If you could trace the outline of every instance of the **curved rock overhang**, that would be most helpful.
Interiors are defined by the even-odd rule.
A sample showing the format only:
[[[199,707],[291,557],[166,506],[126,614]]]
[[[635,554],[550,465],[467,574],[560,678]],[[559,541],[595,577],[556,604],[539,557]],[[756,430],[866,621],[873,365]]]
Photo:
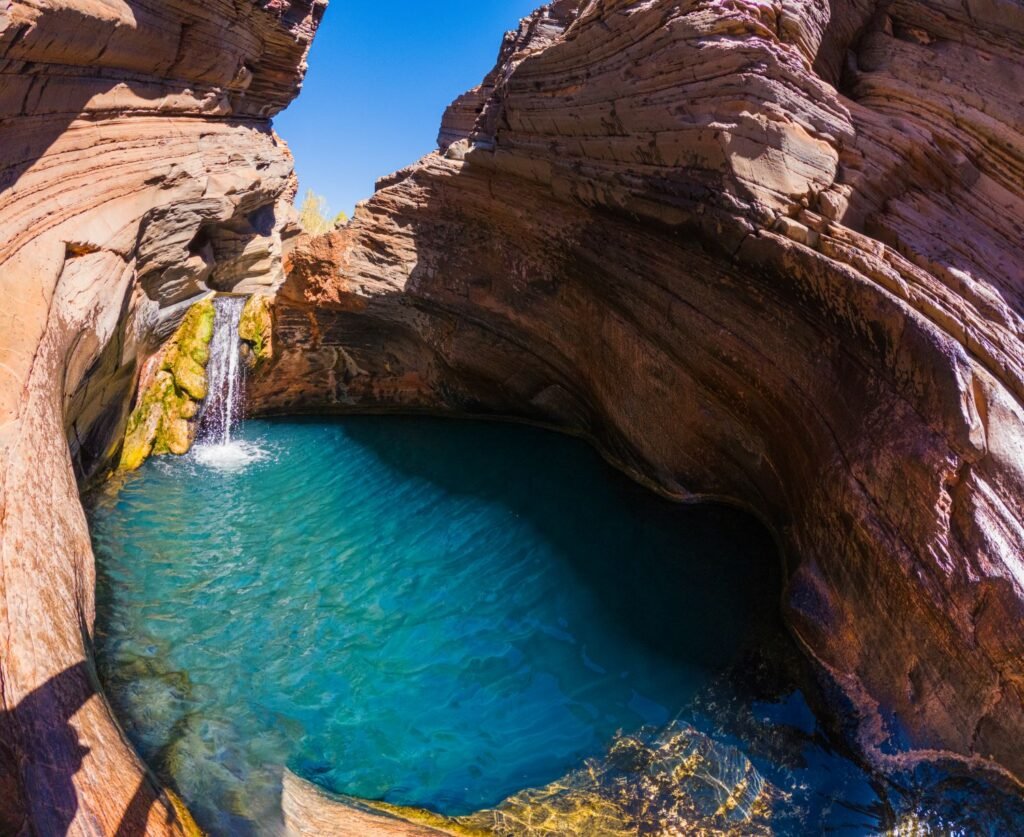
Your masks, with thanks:
[[[416,409],[521,418],[587,435],[628,472],[674,497],[724,497],[757,511],[779,535],[789,572],[783,607],[792,631],[818,665],[833,700],[832,713],[883,771],[934,759],[1024,782],[1024,407],[1024,270],[1021,259],[1024,200],[1024,10],[1015,2],[833,0],[825,2],[564,0],[543,8],[506,39],[498,65],[481,87],[455,101],[445,118],[438,152],[384,181],[346,229],[298,245],[275,301],[275,356],[250,386],[253,409],[266,412]]]
[[[327,0],[13,0],[0,7],[0,400],[0,795],[0,832],[22,834],[181,834],[191,827],[187,813],[160,789],[124,739],[99,689],[90,658],[94,603],[94,562],[76,481],[105,465],[117,447],[140,364],[174,328],[191,302],[215,290],[269,288],[282,279],[281,263],[295,185],[290,154],[270,129],[269,119],[298,93],[307,51]]]

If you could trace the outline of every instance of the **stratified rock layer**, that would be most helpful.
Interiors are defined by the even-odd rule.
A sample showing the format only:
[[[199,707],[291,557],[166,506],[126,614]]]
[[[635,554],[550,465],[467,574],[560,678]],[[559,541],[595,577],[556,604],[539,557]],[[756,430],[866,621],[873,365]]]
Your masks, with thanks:
[[[543,8],[506,39],[496,71],[452,106],[441,129],[441,150],[382,182],[345,230],[300,244],[274,304],[274,358],[249,386],[253,407],[262,410],[420,409],[518,417],[585,434],[626,471],[674,497],[726,497],[757,511],[777,532],[789,574],[784,609],[792,630],[819,665],[838,719],[883,770],[934,758],[1024,781],[1024,408],[1024,274],[1021,250],[1024,209],[1024,10],[1015,2],[833,0],[818,2],[564,0]]]
[[[94,562],[76,483],[111,461],[122,436],[139,365],[173,332],[191,304],[217,290],[269,287],[282,278],[283,237],[294,186],[290,154],[270,130],[268,119],[294,96],[325,0],[11,0],[0,8],[0,338],[0,832],[20,834],[157,834],[189,831],[188,816],[153,781],[121,734],[99,692],[89,655],[94,611]],[[201,380],[184,369],[174,380],[198,397]]]

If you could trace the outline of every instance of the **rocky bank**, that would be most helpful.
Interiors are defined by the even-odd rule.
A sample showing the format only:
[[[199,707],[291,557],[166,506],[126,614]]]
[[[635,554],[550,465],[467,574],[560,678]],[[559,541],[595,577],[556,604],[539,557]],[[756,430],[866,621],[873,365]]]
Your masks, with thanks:
[[[249,314],[250,406],[255,412],[417,410],[526,419],[585,435],[632,476],[678,499],[724,498],[755,510],[777,533],[788,575],[783,611],[831,695],[831,715],[880,769],[934,760],[1024,783],[1024,345],[1024,235],[1024,10],[1013,0],[560,0],[542,8],[505,39],[496,69],[447,111],[436,153],[386,179],[345,230],[296,243],[285,212],[295,189],[289,155],[267,121],[295,95],[323,2],[306,0],[14,0],[0,10],[0,282],[5,290],[0,332],[0,789],[4,833],[187,833],[189,817],[148,775],[112,720],[89,661],[95,571],[77,486],[117,458],[138,377],[193,304],[218,289],[273,294]]]

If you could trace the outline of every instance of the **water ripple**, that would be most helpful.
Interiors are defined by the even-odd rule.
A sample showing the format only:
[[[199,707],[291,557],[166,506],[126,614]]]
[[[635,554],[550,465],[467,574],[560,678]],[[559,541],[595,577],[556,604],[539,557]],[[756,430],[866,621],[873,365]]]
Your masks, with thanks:
[[[250,422],[228,446],[200,446],[186,458],[157,460],[88,500],[98,571],[97,641],[99,670],[126,731],[152,765],[179,789],[203,826],[215,834],[273,833],[278,826],[281,771],[286,765],[329,790],[457,815],[495,805],[527,788],[542,787],[604,753],[615,737],[680,717],[706,734],[725,735],[799,815],[800,828],[855,824],[843,833],[868,833],[875,824],[879,800],[867,777],[817,739],[791,727],[785,711],[757,728],[738,722],[755,706],[803,704],[794,684],[781,677],[766,689],[723,674],[745,669],[752,655],[771,671],[796,669],[794,652],[777,621],[778,563],[768,535],[744,516],[719,508],[687,509],[659,500],[613,473],[580,443],[522,428],[367,418],[333,422]],[[788,744],[763,751],[766,730]],[[735,707],[728,714],[706,712],[701,703]]]

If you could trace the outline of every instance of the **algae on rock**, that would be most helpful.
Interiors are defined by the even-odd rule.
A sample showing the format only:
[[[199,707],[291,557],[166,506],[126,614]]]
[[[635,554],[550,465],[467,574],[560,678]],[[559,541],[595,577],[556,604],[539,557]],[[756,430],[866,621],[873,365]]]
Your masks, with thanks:
[[[178,795],[169,788],[165,788],[163,792],[169,803],[181,827],[185,837],[205,837],[205,834],[195,821],[185,804]]]
[[[244,355],[247,365],[251,368],[255,368],[271,358],[273,353],[272,337],[273,325],[270,297],[264,294],[254,294],[246,302],[241,313],[238,326],[239,337],[242,342]]]
[[[210,298],[193,305],[186,314],[180,326],[163,350],[156,374],[139,396],[137,405],[128,420],[119,466],[122,470],[136,470],[150,455],[185,454],[190,449],[194,436],[193,420],[208,390],[206,368],[209,358],[209,346],[214,326],[214,305]]]

